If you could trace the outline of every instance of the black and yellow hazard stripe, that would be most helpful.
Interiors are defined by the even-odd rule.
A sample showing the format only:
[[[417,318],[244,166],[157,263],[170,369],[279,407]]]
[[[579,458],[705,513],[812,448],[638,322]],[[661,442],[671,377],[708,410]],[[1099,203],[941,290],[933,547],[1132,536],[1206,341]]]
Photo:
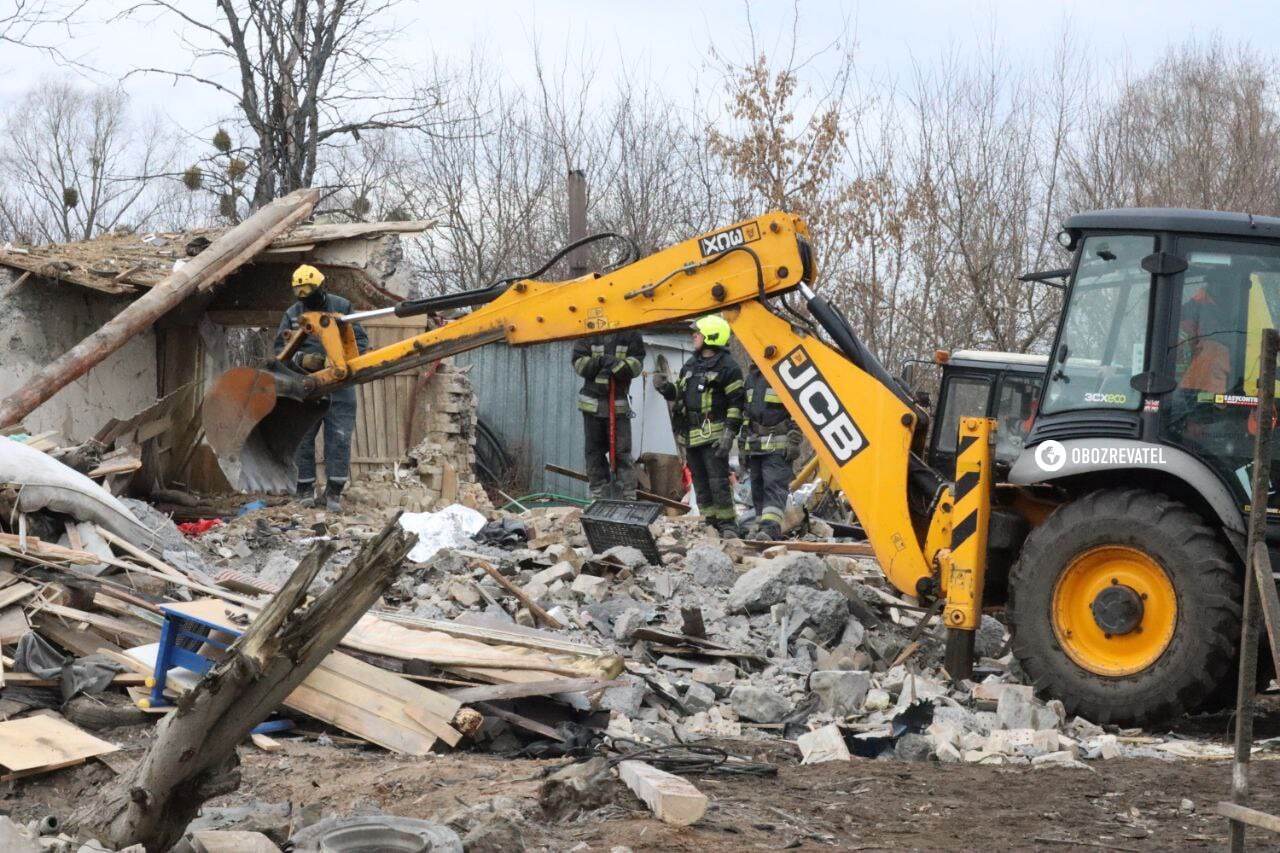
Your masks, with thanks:
[[[996,426],[994,420],[982,418],[962,418],[960,425],[954,491],[952,539],[949,571],[946,576],[946,607],[943,620],[948,628],[973,630],[977,628],[981,617],[982,592],[985,574],[992,488],[992,443]]]

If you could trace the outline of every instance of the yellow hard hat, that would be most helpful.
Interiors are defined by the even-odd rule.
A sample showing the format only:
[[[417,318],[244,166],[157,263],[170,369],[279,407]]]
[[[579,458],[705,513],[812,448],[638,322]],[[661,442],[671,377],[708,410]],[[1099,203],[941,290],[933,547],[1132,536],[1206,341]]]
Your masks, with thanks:
[[[324,281],[324,276],[316,267],[304,264],[297,267],[293,273],[291,285],[295,290],[305,288],[312,290],[321,286]]]
[[[695,328],[702,335],[705,345],[716,347],[722,347],[728,344],[731,334],[729,323],[719,315],[710,315],[695,320]]]

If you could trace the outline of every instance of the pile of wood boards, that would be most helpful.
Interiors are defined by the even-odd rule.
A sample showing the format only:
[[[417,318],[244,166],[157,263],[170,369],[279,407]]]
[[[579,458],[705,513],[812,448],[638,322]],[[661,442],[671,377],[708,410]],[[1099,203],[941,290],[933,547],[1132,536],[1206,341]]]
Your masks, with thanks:
[[[34,633],[72,659],[96,655],[123,668],[106,689],[124,705],[142,706],[157,718],[202,675],[178,667],[167,672],[164,702],[153,703],[146,682],[154,673],[163,623],[192,618],[212,627],[199,654],[214,662],[245,631],[277,590],[256,579],[228,571],[212,577],[199,569],[177,567],[93,524],[67,525],[77,532],[72,544],[94,543],[94,550],[45,541],[33,535],[0,533],[0,649],[8,680],[0,685],[0,767],[11,774],[51,770],[115,748],[47,709],[30,717],[32,706],[6,688],[46,688],[55,699],[58,680],[14,672],[12,652],[24,635]],[[433,749],[456,746],[492,715],[536,736],[563,739],[553,726],[522,715],[506,703],[530,697],[576,695],[576,705],[584,708],[622,672],[622,659],[539,630],[510,624],[500,627],[415,618],[409,615],[373,610],[363,615],[335,649],[286,698],[280,711],[303,735],[323,732],[325,726],[399,754],[421,756]],[[60,728],[59,748],[38,761],[31,755],[6,752],[4,726],[10,723]],[[270,738],[255,736],[254,741],[268,750],[274,745]]]

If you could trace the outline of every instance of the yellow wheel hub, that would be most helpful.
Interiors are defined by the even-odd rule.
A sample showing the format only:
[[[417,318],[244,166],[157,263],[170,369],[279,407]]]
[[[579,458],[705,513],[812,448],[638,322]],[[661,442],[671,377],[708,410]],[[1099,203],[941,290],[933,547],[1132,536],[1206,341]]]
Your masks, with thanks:
[[[1172,583],[1163,568],[1144,552],[1124,546],[1102,546],[1087,551],[1075,558],[1062,573],[1055,587],[1052,602],[1053,627],[1059,644],[1076,664],[1093,673],[1106,676],[1122,676],[1139,672],[1156,662],[1171,642],[1177,623],[1177,599]]]

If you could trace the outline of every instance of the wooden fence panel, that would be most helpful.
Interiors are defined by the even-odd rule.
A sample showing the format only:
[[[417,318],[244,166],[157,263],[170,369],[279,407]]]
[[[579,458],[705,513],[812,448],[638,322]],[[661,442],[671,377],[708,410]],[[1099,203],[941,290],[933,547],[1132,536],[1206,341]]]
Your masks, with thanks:
[[[355,433],[353,438],[351,479],[356,480],[364,479],[371,471],[388,468],[394,463],[403,460],[410,449],[407,432],[414,387],[421,376],[430,367],[422,367],[405,373],[387,377],[357,386],[358,403]],[[361,323],[368,335],[370,348],[374,349],[405,339],[426,329],[424,318],[400,318],[389,316],[369,319]],[[317,456],[323,459],[322,447]]]

